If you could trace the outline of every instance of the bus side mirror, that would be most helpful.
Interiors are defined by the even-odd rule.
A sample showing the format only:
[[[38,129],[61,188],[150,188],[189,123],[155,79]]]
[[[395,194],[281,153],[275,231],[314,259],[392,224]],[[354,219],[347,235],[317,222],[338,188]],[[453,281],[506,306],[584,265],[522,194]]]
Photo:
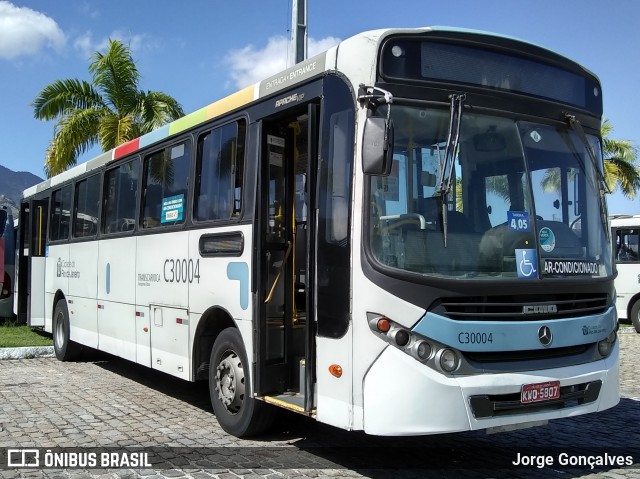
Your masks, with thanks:
[[[369,175],[384,176],[388,176],[391,172],[394,136],[393,123],[385,118],[371,117],[366,119],[364,128],[362,157],[364,173]]]

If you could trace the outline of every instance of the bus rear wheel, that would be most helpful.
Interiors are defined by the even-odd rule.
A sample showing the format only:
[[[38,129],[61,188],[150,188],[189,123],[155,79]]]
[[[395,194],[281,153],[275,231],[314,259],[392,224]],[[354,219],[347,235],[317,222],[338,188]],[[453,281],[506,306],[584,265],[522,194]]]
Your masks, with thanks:
[[[217,419],[221,427],[228,433],[238,437],[246,437],[259,434],[267,429],[273,421],[274,412],[272,407],[253,398],[250,381],[247,357],[239,331],[234,328],[227,328],[221,332],[214,343],[211,353],[209,367],[209,388],[212,406]]]
[[[639,298],[634,304],[631,310],[631,320],[636,332],[640,333],[640,299]]]
[[[62,299],[56,303],[53,320],[53,337],[55,354],[57,359],[61,361],[72,361],[78,358],[82,350],[82,346],[70,340],[70,327],[68,310],[66,300]]]

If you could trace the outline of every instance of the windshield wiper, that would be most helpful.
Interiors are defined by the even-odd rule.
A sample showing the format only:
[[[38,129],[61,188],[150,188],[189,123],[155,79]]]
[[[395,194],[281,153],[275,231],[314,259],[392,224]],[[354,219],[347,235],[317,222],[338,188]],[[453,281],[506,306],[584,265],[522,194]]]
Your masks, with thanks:
[[[446,199],[452,188],[452,177],[455,167],[454,162],[459,143],[463,107],[466,94],[452,94],[450,97],[451,101],[450,108],[450,119],[446,145],[445,150],[444,160],[440,167],[439,185],[437,191],[441,197],[443,230],[444,246],[447,247],[448,217],[448,207]]]
[[[586,150],[591,161],[591,164],[597,176],[599,187],[607,193],[611,193],[597,159],[583,129],[580,121],[573,115],[566,113],[565,117],[574,132],[577,134]]]

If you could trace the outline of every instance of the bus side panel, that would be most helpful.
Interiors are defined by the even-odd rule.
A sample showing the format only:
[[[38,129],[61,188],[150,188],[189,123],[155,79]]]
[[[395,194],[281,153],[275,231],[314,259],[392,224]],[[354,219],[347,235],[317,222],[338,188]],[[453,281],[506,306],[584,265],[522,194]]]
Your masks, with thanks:
[[[353,429],[352,408],[353,396],[352,383],[353,377],[352,373],[353,369],[352,354],[353,328],[350,327],[345,335],[341,338],[335,339],[316,337],[317,357],[317,413],[316,417],[318,421],[344,429]],[[336,364],[342,367],[342,376],[338,378],[329,373],[330,366]]]
[[[102,350],[133,361],[136,361],[136,332],[135,281],[136,237],[127,237],[125,238],[111,239],[99,242],[97,277],[98,277],[98,349]]]
[[[193,259],[188,256],[188,232],[176,232],[137,236],[136,277],[136,300],[138,311],[149,315],[149,343],[140,337],[139,324],[137,326],[139,356],[146,358],[146,345],[150,345],[151,367],[184,379],[190,379],[189,317],[188,312],[189,283],[195,280],[196,269]]]
[[[616,305],[618,318],[629,319],[628,308],[629,302],[634,296],[640,292],[640,264],[636,263],[620,263],[616,264],[618,275],[615,281],[615,285],[617,297]]]
[[[219,306],[226,310],[233,318],[251,320],[251,274],[252,230],[251,225],[240,225],[236,227],[218,228],[214,230],[195,230],[190,232],[189,247],[191,257],[198,267],[198,277],[190,284],[189,295],[189,302],[191,309],[195,312],[202,313],[212,306]],[[238,240],[238,249],[233,253],[214,256],[200,255],[200,242],[210,242],[223,241],[231,236],[226,235],[231,235]]]
[[[136,361],[135,320],[135,305],[111,302],[99,303],[99,307],[97,317],[99,331],[98,340],[98,349],[113,354],[131,361]]]
[[[97,276],[99,243],[96,241],[75,244],[70,247],[69,260],[69,267],[65,269],[69,279],[68,303],[70,326],[70,339],[93,348],[98,348],[97,299]]]
[[[201,314],[213,307],[219,307],[228,313],[235,320],[243,339],[248,358],[252,359],[253,344],[251,280],[252,250],[252,225],[238,225],[237,226],[216,228],[215,230],[191,230],[189,238],[189,254],[197,269],[197,276],[189,287],[189,303],[191,312]],[[201,255],[200,248],[209,245],[215,246],[218,241],[224,242],[226,238],[234,238],[233,243],[237,248],[227,254],[217,256]],[[191,344],[193,345],[197,323],[191,325]]]
[[[29,298],[30,302],[30,326],[44,325],[46,331],[52,332],[52,317],[55,306],[53,302],[57,291],[61,291],[66,297],[69,293],[69,281],[68,272],[70,271],[69,244],[49,245],[47,257],[32,257],[30,276],[31,285]],[[46,301],[42,290],[43,284],[46,295]]]

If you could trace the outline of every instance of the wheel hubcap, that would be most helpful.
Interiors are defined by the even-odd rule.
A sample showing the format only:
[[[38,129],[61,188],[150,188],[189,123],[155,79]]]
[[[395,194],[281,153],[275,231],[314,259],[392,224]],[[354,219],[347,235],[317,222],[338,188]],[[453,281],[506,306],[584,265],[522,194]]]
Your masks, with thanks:
[[[64,322],[63,315],[59,314],[56,319],[55,334],[55,344],[59,350],[61,348],[64,342]]]
[[[216,391],[221,402],[231,414],[236,414],[240,409],[244,400],[245,390],[245,378],[242,364],[237,354],[232,351],[227,351],[221,359],[216,369]]]

